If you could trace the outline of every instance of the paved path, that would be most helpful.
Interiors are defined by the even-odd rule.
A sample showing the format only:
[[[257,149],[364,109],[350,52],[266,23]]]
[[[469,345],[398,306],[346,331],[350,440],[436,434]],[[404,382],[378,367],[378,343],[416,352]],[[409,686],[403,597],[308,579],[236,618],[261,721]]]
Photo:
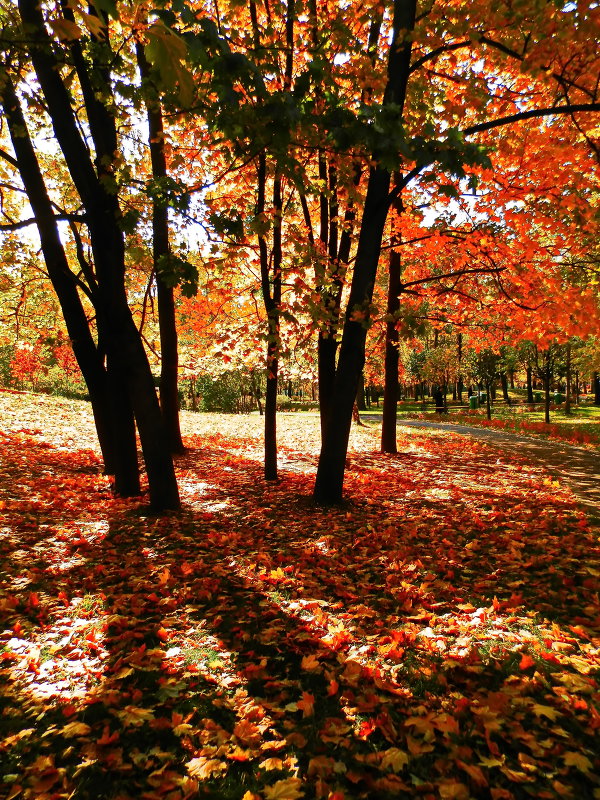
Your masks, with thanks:
[[[532,462],[544,465],[550,474],[568,485],[579,499],[589,516],[600,522],[600,453],[565,443],[549,441],[538,438],[521,436],[491,429],[466,426],[449,423],[414,420],[398,420],[398,425],[448,431],[478,439],[507,452],[520,454]]]

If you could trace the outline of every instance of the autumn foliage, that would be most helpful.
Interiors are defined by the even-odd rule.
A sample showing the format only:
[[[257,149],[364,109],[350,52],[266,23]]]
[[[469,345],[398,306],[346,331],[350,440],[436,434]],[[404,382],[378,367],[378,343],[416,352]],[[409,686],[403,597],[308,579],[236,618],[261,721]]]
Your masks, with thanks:
[[[358,428],[353,434],[348,470],[348,505],[325,511],[306,500],[319,449],[317,420],[282,417],[282,481],[267,488],[261,479],[261,444],[254,419],[190,415],[183,421],[189,453],[177,461],[184,511],[161,517],[147,515],[137,500],[115,500],[102,474],[86,405],[2,394],[1,477],[1,673],[5,686],[0,747],[6,798],[237,798],[254,799],[394,797],[453,798],[592,798],[598,796],[598,582],[600,567],[597,535],[567,491],[521,460],[453,435],[405,431],[398,456],[377,455],[374,430]]]

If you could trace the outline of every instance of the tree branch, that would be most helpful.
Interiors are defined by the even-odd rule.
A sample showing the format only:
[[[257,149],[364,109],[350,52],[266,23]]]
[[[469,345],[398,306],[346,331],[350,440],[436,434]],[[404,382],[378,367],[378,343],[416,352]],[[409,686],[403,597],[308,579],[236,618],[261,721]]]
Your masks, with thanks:
[[[0,223],[0,230],[9,231],[15,231],[36,224],[37,220],[33,217],[18,222],[8,223]],[[59,214],[53,216],[56,221],[74,221],[85,222],[86,217],[81,215]]]

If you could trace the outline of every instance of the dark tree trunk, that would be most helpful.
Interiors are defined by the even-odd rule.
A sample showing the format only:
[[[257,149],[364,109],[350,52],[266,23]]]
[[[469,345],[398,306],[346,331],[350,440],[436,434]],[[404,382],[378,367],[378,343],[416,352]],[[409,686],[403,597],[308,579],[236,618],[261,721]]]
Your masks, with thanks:
[[[527,403],[532,404],[534,403],[533,388],[532,367],[527,365],[526,369],[527,387]]]
[[[571,415],[572,411],[572,377],[571,354],[571,342],[569,341],[566,345],[566,384],[565,407],[565,415]]]
[[[333,389],[335,380],[336,360],[336,356],[338,344],[333,335],[325,336],[324,332],[319,332],[317,346],[318,368],[319,401],[321,436],[323,441],[328,422],[332,405]]]
[[[492,387],[489,381],[486,384],[486,415],[488,420],[491,420],[491,389]]]
[[[446,412],[446,410],[444,398],[444,394],[440,386],[435,386],[432,390],[432,395],[434,399],[435,403],[435,412],[442,414]]]
[[[316,502],[327,504],[339,503],[342,499],[344,470],[354,402],[359,376],[364,366],[366,334],[367,330],[362,320],[356,318],[354,312],[367,313],[371,301],[384,226],[387,214],[387,198],[390,182],[390,173],[377,167],[371,172],[363,216],[353,277],[332,398],[332,405],[336,414],[330,414],[321,450],[314,492]]]
[[[19,0],[19,8],[24,23],[30,26],[35,42],[31,50],[31,60],[43,93],[56,137],[85,210],[98,282],[96,304],[99,336],[106,351],[109,370],[116,369],[118,377],[124,380],[139,431],[149,484],[151,504],[157,510],[179,508],[179,498],[172,459],[167,444],[167,438],[148,360],[128,305],[125,289],[124,239],[120,225],[121,215],[117,194],[111,191],[117,146],[116,125],[108,104],[104,105],[104,96],[112,97],[112,90],[104,67],[94,69],[94,85],[81,56],[79,42],[72,44],[72,52],[81,86],[91,134],[96,150],[97,175],[87,147],[81,136],[66,87],[61,79],[59,69],[41,12],[35,0]],[[108,56],[110,51],[106,36],[102,46]],[[103,92],[98,89],[98,83],[102,84]]]
[[[161,274],[161,265],[170,255],[168,205],[155,199],[153,203],[153,255],[154,271],[157,287],[157,300],[161,354],[160,403],[169,445],[171,452],[180,454],[185,452],[180,430],[178,384],[178,340],[176,324],[176,315],[173,288],[166,283]],[[136,50],[147,114],[150,153],[153,179],[167,178],[168,173],[164,142],[163,116],[159,97],[150,75],[150,66],[145,56],[143,46],[137,42]]]
[[[256,377],[256,376],[253,370],[250,377],[251,392],[256,402],[260,417],[261,415],[262,417],[264,413],[263,409],[261,392],[260,381]]]
[[[122,497],[136,496],[141,494],[135,424],[134,414],[121,364],[114,364],[112,357],[107,357],[107,368],[110,406],[112,414],[112,421],[113,449],[118,467],[114,472],[114,492]]]
[[[594,405],[600,405],[600,377],[598,373],[594,371],[592,380],[594,397]]]
[[[116,487],[121,495],[138,495],[140,490],[135,443],[135,429],[130,426],[127,410],[115,409],[112,402],[113,392],[109,390],[109,380],[102,356],[92,337],[88,321],[77,290],[77,281],[70,269],[54,216],[51,204],[19,101],[7,74],[2,87],[1,98],[22,181],[36,220],[48,274],[59,301],[75,356],[89,392],[96,427],[106,472],[116,475]],[[93,303],[96,286],[92,284],[87,289]],[[131,459],[131,444],[135,455]]]
[[[273,232],[273,246],[272,251],[273,269],[271,269],[266,238],[262,234],[258,235],[262,292],[267,318],[267,370],[264,414],[265,420],[264,437],[264,474],[266,480],[277,480],[277,440],[276,429],[279,350],[279,339],[281,288],[281,213],[282,207],[280,178],[276,175],[273,181],[273,199],[275,210],[275,222]],[[258,190],[257,205],[257,216],[264,214],[267,177],[267,164],[266,153],[262,152],[258,158],[257,186]]]
[[[358,241],[353,276],[345,319],[333,394],[333,407],[336,413],[330,415],[321,450],[314,491],[315,502],[333,504],[342,502],[345,465],[352,415],[352,410],[360,373],[364,367],[366,334],[382,239],[390,201],[389,194],[391,177],[389,171],[378,166],[371,168]],[[409,36],[400,42],[400,32],[411,31],[414,27],[416,11],[416,0],[394,0],[393,34],[388,63],[388,80],[384,96],[384,104],[394,104],[402,115],[410,71],[411,43]]]
[[[550,373],[549,366],[546,366],[544,372],[543,378],[544,400],[544,413],[545,423],[550,424]]]
[[[382,421],[381,448],[382,453],[397,453],[397,407],[399,390],[398,373],[399,358],[398,343],[399,339],[396,325],[398,312],[400,307],[401,279],[401,255],[396,249],[390,252],[389,265],[386,332],[384,368],[385,377]]]
[[[357,407],[359,411],[366,411],[366,394],[365,389],[364,370],[359,377],[359,384],[356,399]]]
[[[503,398],[509,407],[511,402],[508,390],[508,380],[506,372],[502,372],[500,375],[501,383]]]
[[[277,372],[278,368],[277,347],[276,343],[269,342],[267,349],[267,370],[264,413],[265,422],[264,431],[264,476],[266,480],[277,480],[278,475],[277,464]]]

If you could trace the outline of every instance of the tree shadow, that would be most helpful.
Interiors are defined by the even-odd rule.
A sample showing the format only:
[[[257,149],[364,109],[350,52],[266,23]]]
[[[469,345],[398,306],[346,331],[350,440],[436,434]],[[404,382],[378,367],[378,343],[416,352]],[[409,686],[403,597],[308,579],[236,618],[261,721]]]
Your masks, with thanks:
[[[8,647],[6,661],[13,687],[4,717],[34,732],[10,743],[11,767],[29,792],[68,790],[76,798],[240,797],[286,780],[291,798],[300,785],[308,798],[343,790],[346,797],[435,796],[436,787],[487,799],[491,786],[519,799],[548,788],[558,777],[582,796],[591,796],[592,776],[565,766],[540,777],[548,757],[530,728],[552,741],[554,757],[563,750],[553,714],[581,753],[594,753],[588,708],[556,710],[548,699],[549,687],[562,684],[555,675],[571,675],[571,693],[585,699],[592,683],[570,663],[550,659],[552,647],[537,645],[534,610],[547,619],[590,625],[597,614],[590,577],[577,579],[591,541],[568,499],[552,504],[550,495],[538,494],[530,514],[528,480],[515,467],[512,496],[493,490],[494,466],[478,461],[464,465],[464,450],[445,457],[444,465],[424,454],[355,457],[350,464],[349,487],[353,500],[345,509],[320,509],[306,499],[312,479],[303,473],[284,473],[280,485],[264,485],[258,463],[238,456],[223,471],[223,451],[215,446],[189,453],[178,463],[190,486],[188,510],[163,518],[146,516],[131,503],[114,501],[90,479],[86,498],[79,494],[81,470],[94,468],[85,459],[31,445],[26,466],[38,488],[38,496],[27,499],[31,480],[9,488],[17,505],[12,540],[3,539],[7,582],[18,605],[3,606],[12,637],[56,647],[46,670],[40,653],[31,668]],[[61,661],[84,666],[77,692],[39,693],[41,682],[54,687]],[[24,465],[14,452],[2,476]],[[526,625],[529,614],[528,640],[513,627]],[[524,772],[523,753],[537,765]],[[472,483],[459,499],[457,486]],[[525,652],[533,665],[520,667]],[[535,717],[535,704],[547,711]]]

